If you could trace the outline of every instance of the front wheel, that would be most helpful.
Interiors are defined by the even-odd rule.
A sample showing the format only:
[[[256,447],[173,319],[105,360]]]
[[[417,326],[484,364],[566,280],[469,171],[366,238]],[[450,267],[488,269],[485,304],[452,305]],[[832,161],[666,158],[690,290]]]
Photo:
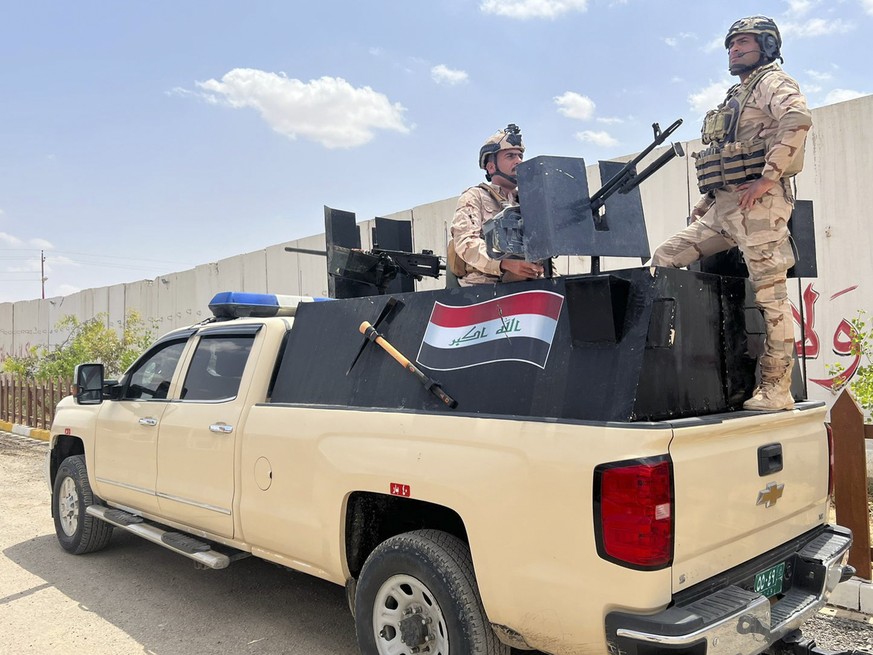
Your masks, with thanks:
[[[435,530],[419,530],[392,537],[378,546],[368,558],[361,572],[356,591],[355,618],[358,643],[363,655],[405,655],[411,653],[427,653],[431,655],[508,655],[509,648],[498,640],[485,615],[475,578],[469,550],[466,544],[450,534]]]
[[[87,476],[84,455],[75,455],[64,460],[58,470],[54,484],[52,497],[54,520],[57,538],[62,548],[73,554],[82,554],[102,549],[108,544],[112,533],[112,526],[86,513],[86,508],[95,503],[96,498],[91,489]]]

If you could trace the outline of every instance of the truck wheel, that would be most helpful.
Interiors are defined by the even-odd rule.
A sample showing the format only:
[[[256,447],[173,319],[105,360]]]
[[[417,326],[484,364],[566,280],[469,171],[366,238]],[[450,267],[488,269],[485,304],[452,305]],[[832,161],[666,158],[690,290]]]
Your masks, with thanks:
[[[359,647],[364,655],[397,655],[422,652],[434,655],[508,655],[509,648],[498,640],[485,614],[476,582],[469,550],[463,542],[448,533],[435,530],[418,530],[393,537],[380,544],[369,556],[361,572],[356,590],[355,611],[356,630]]]
[[[92,491],[88,480],[84,456],[77,454],[64,460],[58,470],[54,484],[52,501],[55,527],[58,540],[62,548],[73,554],[82,554],[103,549],[109,542],[112,532],[112,526],[92,516],[86,514],[86,508],[98,500]]]

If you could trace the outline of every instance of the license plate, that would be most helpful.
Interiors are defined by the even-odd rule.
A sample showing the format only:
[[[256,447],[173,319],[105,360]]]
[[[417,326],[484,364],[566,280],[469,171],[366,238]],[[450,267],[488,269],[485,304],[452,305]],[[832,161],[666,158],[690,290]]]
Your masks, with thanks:
[[[768,597],[774,596],[782,591],[785,568],[785,563],[782,562],[755,575],[754,584],[754,591]]]

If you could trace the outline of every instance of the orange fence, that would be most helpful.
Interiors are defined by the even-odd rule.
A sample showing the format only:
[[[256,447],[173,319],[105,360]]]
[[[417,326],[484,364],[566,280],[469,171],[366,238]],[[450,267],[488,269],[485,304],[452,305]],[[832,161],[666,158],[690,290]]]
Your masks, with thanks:
[[[57,379],[40,382],[9,374],[0,374],[0,420],[36,428],[48,429],[51,425],[57,403],[70,392],[71,380]]]
[[[848,562],[856,568],[858,577],[871,581],[871,548],[865,439],[873,439],[873,425],[865,424],[863,412],[849,392],[844,389],[831,409],[831,425],[834,443],[834,498],[837,524],[851,529],[853,533],[853,543]]]

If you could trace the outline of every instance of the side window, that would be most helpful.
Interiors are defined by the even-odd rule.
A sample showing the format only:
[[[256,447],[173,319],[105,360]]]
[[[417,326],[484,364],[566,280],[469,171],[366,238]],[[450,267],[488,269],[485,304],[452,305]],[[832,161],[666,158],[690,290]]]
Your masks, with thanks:
[[[124,399],[165,399],[174,373],[186,343],[185,339],[161,345],[141,360],[131,372]]]
[[[252,345],[255,335],[230,335],[202,336],[196,349],[184,383],[181,398],[185,400],[221,400],[235,397],[239,391],[240,382]]]

